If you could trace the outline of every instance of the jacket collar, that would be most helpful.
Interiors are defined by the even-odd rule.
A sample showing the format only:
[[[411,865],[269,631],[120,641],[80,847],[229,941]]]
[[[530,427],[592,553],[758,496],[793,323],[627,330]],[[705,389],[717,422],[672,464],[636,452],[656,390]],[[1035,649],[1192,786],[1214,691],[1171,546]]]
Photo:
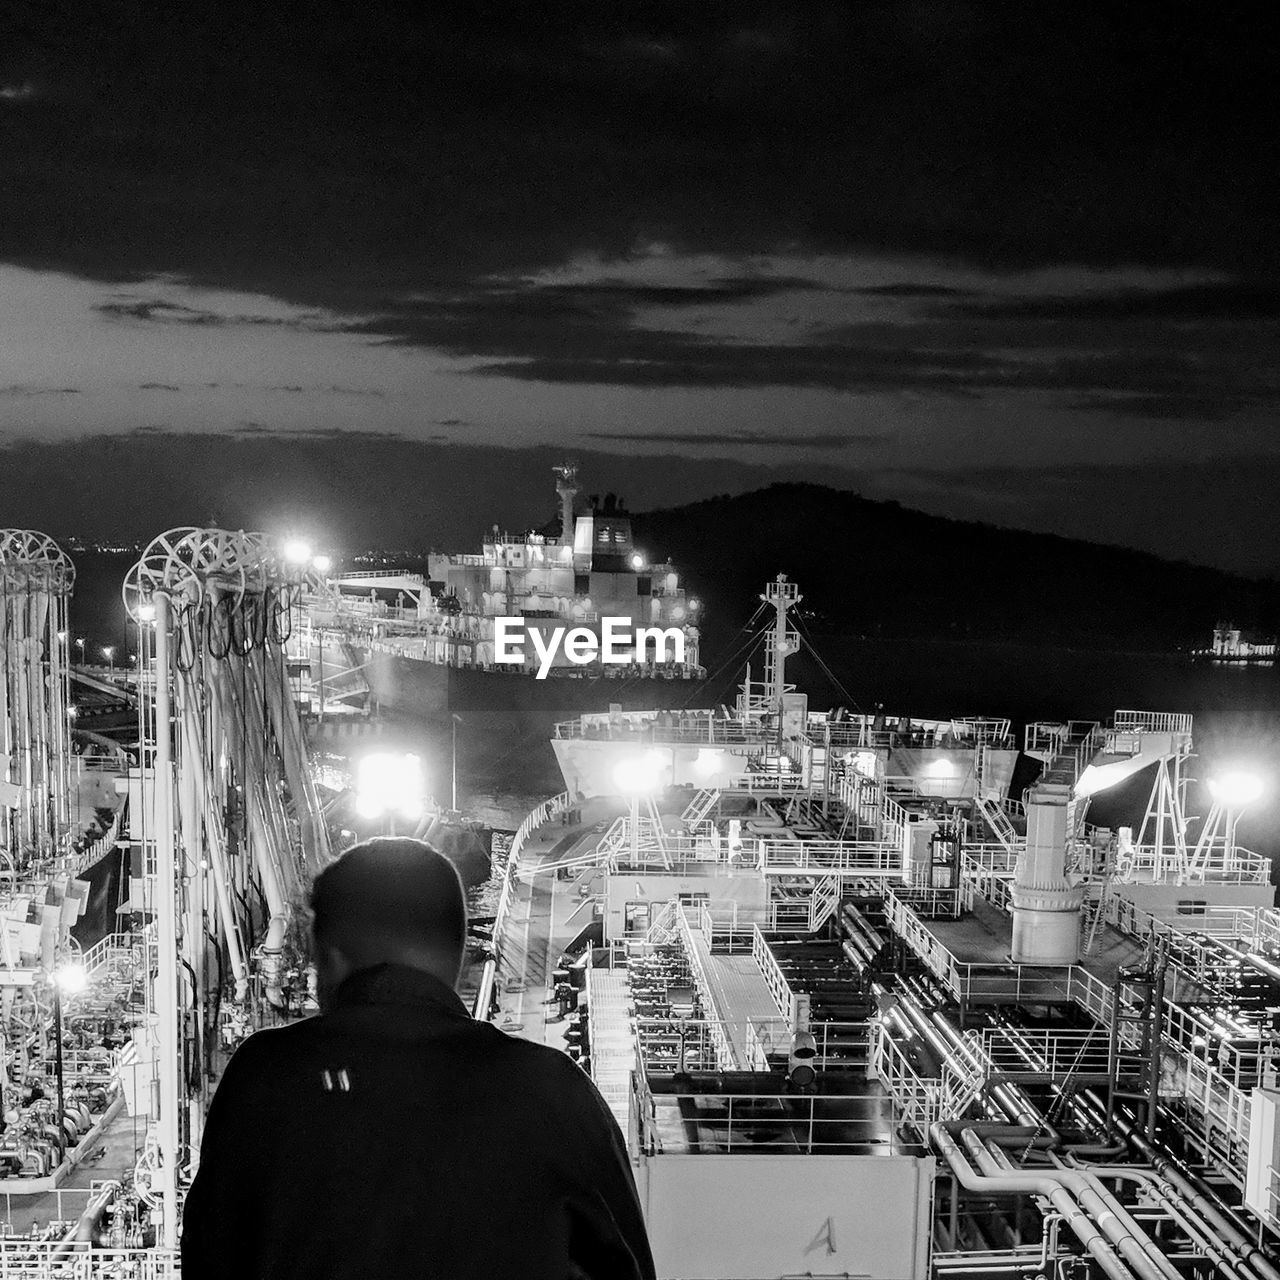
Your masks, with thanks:
[[[436,1010],[456,1016],[472,1017],[463,1002],[453,989],[429,973],[406,965],[385,963],[350,974],[335,991],[333,1004],[334,1010],[358,1006],[383,1005],[409,1006],[427,1010]]]

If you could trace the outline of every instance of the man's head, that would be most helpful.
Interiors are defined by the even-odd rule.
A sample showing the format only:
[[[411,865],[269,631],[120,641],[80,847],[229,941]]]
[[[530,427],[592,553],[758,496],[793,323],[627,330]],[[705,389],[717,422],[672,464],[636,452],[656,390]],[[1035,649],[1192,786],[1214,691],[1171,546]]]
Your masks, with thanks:
[[[317,876],[311,890],[314,947],[321,1007],[327,1008],[338,985],[351,973],[385,963],[402,964],[429,972],[452,987],[458,980],[465,945],[466,907],[462,886],[454,866],[427,843],[412,838],[378,837],[354,846]]]

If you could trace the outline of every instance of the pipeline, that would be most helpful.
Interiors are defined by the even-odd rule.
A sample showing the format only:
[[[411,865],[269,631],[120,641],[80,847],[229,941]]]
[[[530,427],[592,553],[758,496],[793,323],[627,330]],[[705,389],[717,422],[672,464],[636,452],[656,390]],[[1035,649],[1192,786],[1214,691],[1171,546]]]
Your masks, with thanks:
[[[1156,1172],[1178,1190],[1201,1215],[1236,1246],[1239,1256],[1264,1280],[1280,1280],[1280,1271],[1273,1254],[1260,1248],[1244,1227],[1220,1200],[1211,1188],[1172,1156],[1162,1151],[1134,1126],[1118,1115],[1114,1117],[1116,1127]],[[1090,1091],[1084,1095],[1099,1111],[1103,1108],[1102,1100]]]
[[[977,1194],[1030,1194],[1043,1196],[1051,1202],[1088,1252],[1111,1280],[1135,1280],[1134,1273],[1124,1262],[1063,1184],[1052,1178],[1029,1173],[1002,1175],[978,1174],[948,1132],[947,1122],[935,1122],[929,1130],[931,1140],[964,1188]]]
[[[1043,1179],[1043,1185],[1058,1188],[1069,1194],[1094,1224],[1103,1231],[1131,1271],[1146,1280],[1179,1280],[1179,1276],[1156,1247],[1126,1213],[1117,1213],[1118,1202],[1112,1197],[1099,1196],[1088,1180],[1070,1170],[1043,1169],[1030,1176]],[[1004,1171],[977,1133],[967,1128],[960,1137],[985,1176],[1018,1176],[1017,1170]]]
[[[1149,1169],[1143,1167],[1111,1165],[1105,1169],[1106,1176],[1127,1179],[1146,1188],[1195,1243],[1198,1251],[1204,1254],[1219,1272],[1236,1280],[1259,1280],[1258,1274],[1249,1268],[1245,1259],[1232,1255],[1224,1244],[1216,1240],[1206,1222],[1196,1214],[1195,1209],[1179,1194],[1174,1186]]]
[[[1169,1280],[1180,1280],[1180,1274],[1168,1261],[1161,1250],[1114,1195],[1095,1175],[1082,1170],[1057,1168],[1039,1171],[1051,1178],[1063,1175],[1063,1183],[1109,1237],[1130,1264],[1142,1275],[1152,1277],[1157,1273]],[[989,1171],[988,1165],[997,1172],[1016,1172],[1005,1157],[1004,1166],[988,1152],[986,1162],[982,1158],[983,1143],[976,1134],[965,1134],[964,1139],[977,1156],[984,1173]],[[990,1135],[987,1140],[990,1145],[999,1147],[1000,1143],[996,1137]],[[1141,1260],[1139,1253],[1145,1255],[1146,1261]]]
[[[121,1183],[112,1179],[98,1188],[95,1196],[89,1200],[85,1210],[70,1233],[64,1238],[63,1247],[55,1252],[55,1258],[70,1252],[68,1246],[78,1243],[92,1243],[97,1229],[105,1212],[121,1191]]]

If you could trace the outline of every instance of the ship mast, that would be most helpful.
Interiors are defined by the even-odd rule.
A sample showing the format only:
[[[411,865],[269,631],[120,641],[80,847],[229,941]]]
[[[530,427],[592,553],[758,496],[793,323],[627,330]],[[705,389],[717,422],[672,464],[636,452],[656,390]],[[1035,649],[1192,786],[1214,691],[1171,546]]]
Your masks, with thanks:
[[[573,507],[575,497],[579,490],[577,479],[578,467],[573,463],[565,463],[551,468],[557,479],[556,488],[561,504],[561,545],[573,547],[575,526]]]
[[[759,682],[752,682],[749,667],[739,698],[739,715],[745,721],[757,723],[770,715],[781,716],[784,695],[795,688],[785,682],[785,670],[787,657],[800,648],[799,634],[790,623],[788,613],[802,598],[797,585],[789,581],[785,574],[780,574],[769,584],[759,598],[774,607],[775,616],[766,641],[764,679]]]

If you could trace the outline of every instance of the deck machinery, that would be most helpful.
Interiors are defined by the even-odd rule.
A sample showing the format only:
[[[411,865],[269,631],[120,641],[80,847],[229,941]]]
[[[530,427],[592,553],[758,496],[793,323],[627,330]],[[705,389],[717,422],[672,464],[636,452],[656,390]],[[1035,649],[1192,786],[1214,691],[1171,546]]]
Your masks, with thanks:
[[[1236,844],[1234,822],[1214,809],[1202,823],[1187,812],[1192,717],[1122,709],[1106,723],[1031,724],[1016,745],[1008,723],[808,714],[773,664],[736,712],[604,716],[559,726],[557,743],[569,790],[551,806],[602,813],[627,811],[550,853],[530,854],[537,828],[522,832],[516,876],[538,889],[554,874],[573,877],[573,895],[596,904],[604,945],[564,958],[585,968],[585,1002],[569,1041],[627,1128],[661,1275],[715,1278],[774,1275],[1178,1277],[1220,1275],[1276,1280],[1280,1226],[1280,925],[1267,861]],[[1138,777],[1151,783],[1141,820],[1113,832],[1088,823],[1091,798]],[[1016,746],[1042,767],[1020,799],[1008,795]]]

